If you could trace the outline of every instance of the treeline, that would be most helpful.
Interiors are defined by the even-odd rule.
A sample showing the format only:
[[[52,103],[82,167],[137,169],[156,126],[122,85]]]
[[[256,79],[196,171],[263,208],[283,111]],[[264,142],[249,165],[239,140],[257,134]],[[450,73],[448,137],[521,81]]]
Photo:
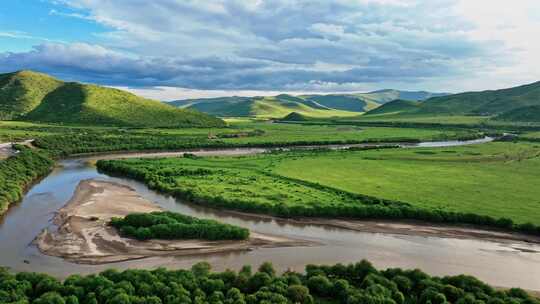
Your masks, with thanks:
[[[217,240],[246,240],[249,236],[249,230],[244,228],[232,225],[221,223],[215,220],[201,219],[172,212],[154,212],[150,213],[136,213],[130,214],[123,218],[112,218],[110,224],[119,230],[121,235],[135,238],[139,240],[156,239],[194,239]]]
[[[180,199],[207,206],[217,208],[231,209],[246,212],[268,214],[281,217],[318,217],[362,219],[408,219],[419,220],[436,223],[461,224],[469,224],[522,232],[535,235],[540,235],[540,227],[531,223],[516,224],[510,218],[495,218],[490,216],[433,209],[419,208],[403,202],[376,198],[355,193],[354,197],[358,200],[358,204],[329,204],[307,205],[289,205],[285,202],[277,204],[262,204],[248,198],[243,200],[229,199],[217,193],[209,194],[203,194],[188,188],[178,186],[171,176],[132,166],[119,160],[99,160],[97,164],[98,169],[107,173],[129,177],[144,182],[148,187],[174,196]],[[287,178],[292,182],[299,182],[306,186],[315,187],[316,189],[338,191],[319,184]],[[347,192],[342,195],[352,195]]]
[[[302,146],[352,144],[373,143],[398,142],[405,142],[418,143],[419,139],[409,138],[377,139],[359,140],[308,141],[280,142],[275,141],[246,143],[225,142],[218,139],[209,140],[206,136],[180,135],[173,135],[135,134],[114,132],[110,133],[67,134],[60,136],[56,135],[46,136],[36,139],[34,144],[41,148],[56,152],[60,156],[67,156],[75,154],[94,153],[117,151],[132,151],[185,150],[205,148],[208,149],[217,149],[247,147],[259,147],[264,148]]]
[[[473,123],[469,124],[465,123],[439,123],[423,122],[401,121],[371,121],[349,120],[342,120],[328,119],[330,120],[298,121],[279,121],[282,123],[311,125],[352,125],[359,126],[382,127],[413,128],[423,128],[447,130],[463,129],[487,131],[497,131],[501,132],[506,131],[536,131],[540,130],[540,125],[525,125],[517,123],[515,124],[501,124],[499,123],[495,124],[487,122]]]
[[[245,266],[239,271],[211,272],[210,264],[203,262],[196,264],[189,270],[169,270],[161,268],[152,271],[131,269],[120,272],[112,269],[100,273],[85,276],[71,275],[62,282],[45,274],[22,272],[13,275],[5,269],[0,269],[0,302],[18,304],[28,303],[37,304],[204,304],[282,304],[297,303],[304,304],[325,303],[348,304],[445,304],[449,303],[464,304],[536,304],[540,302],[517,287],[505,291],[495,289],[473,277],[464,275],[441,277],[432,277],[419,270],[405,270],[393,268],[382,271],[376,270],[367,260],[356,263],[347,265],[339,264],[331,266],[308,265],[304,273],[288,271],[279,276],[271,263],[265,262],[253,273],[251,266]]]
[[[226,145],[219,141],[211,141],[207,138],[202,136],[170,135],[134,134],[127,132],[113,131],[115,132],[95,132],[72,134],[46,136],[36,139],[34,144],[41,148],[56,152],[60,156],[67,156],[75,154],[93,153],[117,151],[170,150],[192,149],[199,148],[219,148]]]
[[[134,151],[185,150],[206,148],[207,149],[217,149],[247,147],[271,148],[276,147],[315,146],[361,144],[377,144],[402,142],[411,143],[417,143],[421,141],[416,138],[399,137],[379,139],[347,140],[306,140],[290,142],[269,141],[265,142],[242,142],[224,141],[220,139],[210,139],[205,135],[180,135],[136,133],[118,131],[96,132],[89,131],[80,133],[70,133],[59,135],[44,136],[36,139],[34,143],[37,147],[51,151],[63,157],[76,154],[95,153],[118,151]],[[477,139],[483,137],[483,133],[470,133],[457,136],[441,136],[436,140],[458,140]]]
[[[19,151],[16,155],[12,156],[7,159],[0,161],[0,214],[5,212],[10,204],[17,202],[21,199],[24,192],[34,181],[46,175],[52,169],[54,162],[46,152],[34,150],[22,145],[15,145],[14,148]]]

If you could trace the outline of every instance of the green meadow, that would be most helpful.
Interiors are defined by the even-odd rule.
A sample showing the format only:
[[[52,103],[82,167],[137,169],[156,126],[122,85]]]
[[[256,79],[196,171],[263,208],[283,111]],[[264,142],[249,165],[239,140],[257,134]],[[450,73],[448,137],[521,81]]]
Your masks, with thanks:
[[[108,163],[118,166],[114,171],[131,176],[155,176],[154,184],[159,188],[188,190],[188,194],[201,200],[218,201],[217,207],[221,199],[231,202],[246,200],[254,206],[245,206],[247,202],[242,202],[242,210],[259,209],[269,211],[281,204],[291,207],[304,206],[329,210],[351,204],[366,203],[366,198],[381,198],[391,206],[403,204],[424,210],[465,213],[469,213],[496,218],[510,218],[516,223],[530,223],[540,224],[540,215],[537,211],[540,204],[540,189],[537,184],[540,179],[540,145],[521,143],[492,143],[480,145],[446,148],[383,149],[360,151],[312,151],[281,153],[245,157],[185,158],[112,161]]]
[[[474,213],[496,217],[507,217],[521,223],[529,221],[540,225],[540,215],[537,211],[540,206],[540,188],[538,184],[540,177],[540,145],[505,143],[491,143],[489,144],[451,148],[368,151],[349,153],[330,153],[293,159],[285,159],[276,164],[272,171],[281,175],[323,184],[344,190],[394,200],[404,201],[420,207]]]

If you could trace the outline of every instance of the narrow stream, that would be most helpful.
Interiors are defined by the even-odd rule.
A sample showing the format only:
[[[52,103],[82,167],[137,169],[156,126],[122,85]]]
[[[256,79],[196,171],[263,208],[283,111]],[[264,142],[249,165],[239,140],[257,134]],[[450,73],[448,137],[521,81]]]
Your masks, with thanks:
[[[0,265],[9,267],[14,271],[29,271],[44,272],[61,277],[74,273],[88,273],[97,272],[111,267],[121,269],[130,267],[151,268],[157,267],[186,268],[199,261],[205,260],[212,264],[216,270],[231,268],[236,269],[245,264],[258,265],[265,261],[272,261],[279,270],[291,269],[300,270],[308,263],[329,264],[355,262],[366,258],[380,268],[394,267],[419,268],[433,275],[468,274],[473,275],[495,286],[508,287],[516,286],[532,290],[540,290],[540,245],[523,243],[507,244],[485,241],[359,232],[311,225],[303,225],[249,218],[186,204],[148,189],[145,185],[132,180],[107,176],[99,173],[89,162],[89,158],[62,160],[52,173],[31,189],[20,204],[14,206],[0,222]],[[219,219],[221,221],[246,227],[254,231],[320,242],[322,246],[308,247],[263,248],[251,251],[190,257],[160,257],[94,266],[71,263],[59,258],[42,255],[32,243],[33,239],[41,230],[49,225],[55,211],[63,206],[70,198],[79,182],[91,178],[112,181],[131,186],[141,195],[167,209],[198,217]],[[213,151],[212,154],[236,154],[229,151]],[[141,154],[128,154],[113,157],[137,157]],[[239,154],[246,154],[247,150],[234,150]],[[260,152],[251,150],[247,154]]]

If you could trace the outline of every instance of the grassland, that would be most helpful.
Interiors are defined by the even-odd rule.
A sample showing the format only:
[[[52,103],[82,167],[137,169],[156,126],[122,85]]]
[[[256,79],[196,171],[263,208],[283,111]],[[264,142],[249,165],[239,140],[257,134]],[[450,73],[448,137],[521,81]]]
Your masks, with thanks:
[[[540,139],[540,132],[527,132],[521,135],[522,136],[528,138]]]
[[[497,217],[508,217],[519,223],[530,222],[540,225],[540,215],[537,211],[540,206],[540,188],[537,184],[540,179],[540,145],[530,144],[492,143],[490,144],[455,148],[370,151],[350,153],[346,155],[340,153],[324,154],[296,159],[286,159],[275,164],[272,172],[285,176],[309,181],[356,193],[360,193],[387,199],[404,201],[418,207],[451,211],[468,212]]]
[[[222,207],[281,215],[355,216],[366,217],[388,217],[372,210],[374,206],[400,209],[401,215],[393,214],[389,217],[409,217],[432,220],[433,212],[444,218],[451,213],[450,221],[477,222],[468,220],[463,214],[474,214],[495,219],[508,218],[519,224],[529,223],[540,225],[540,216],[537,211],[540,204],[540,190],[537,186],[540,175],[540,145],[521,143],[494,143],[482,145],[448,148],[427,148],[324,152],[298,152],[236,158],[188,158],[145,160],[129,160],[104,162],[99,166],[106,170],[144,180],[152,187],[172,193],[197,202]],[[193,174],[197,170],[209,170],[209,174]],[[430,216],[424,216],[422,212],[428,212]]]

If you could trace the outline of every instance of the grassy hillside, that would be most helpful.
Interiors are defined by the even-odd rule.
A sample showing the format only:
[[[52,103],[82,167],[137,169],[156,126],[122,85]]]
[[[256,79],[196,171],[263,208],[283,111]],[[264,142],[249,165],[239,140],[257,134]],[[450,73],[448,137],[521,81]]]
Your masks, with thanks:
[[[528,106],[540,105],[540,82],[507,89],[476,92],[469,92],[442,97],[432,98],[426,101],[419,112],[424,113],[470,114],[493,115]]]
[[[270,97],[228,97],[180,100],[169,103],[182,108],[190,108],[214,115],[225,117],[238,117],[242,116],[265,117],[283,117],[294,111],[307,116],[320,117],[350,116],[377,108],[381,105],[399,98],[414,100],[423,100],[432,96],[445,95],[440,93],[420,92],[412,92],[392,90],[384,90],[368,93],[342,94],[316,95],[304,95],[294,96],[286,94],[282,94]]]
[[[152,100],[142,98],[130,93],[116,89],[70,82],[63,82],[44,74],[26,71],[0,75],[1,88],[0,93],[0,119],[15,119],[39,122],[131,126],[172,127],[195,126],[203,127],[208,126],[223,126],[224,122],[218,119],[196,111],[180,109]]]
[[[367,93],[358,93],[353,95],[359,97],[365,100],[373,101],[377,103],[382,104],[395,100],[402,99],[400,100],[421,101],[434,97],[443,96],[449,95],[446,93],[435,93],[424,91],[404,91],[388,89],[383,90],[375,91]]]
[[[523,107],[511,110],[501,114],[494,118],[496,120],[509,121],[532,122],[540,122],[540,105],[531,106]]]
[[[307,95],[301,96],[306,99],[312,100],[326,107],[336,109],[348,111],[360,112],[364,112],[372,108],[376,108],[379,104],[373,101],[369,100],[364,100],[355,96],[350,95],[336,94],[329,95]]]
[[[417,110],[421,106],[421,102],[416,101],[402,100],[396,100],[387,103],[381,106],[366,113],[365,115],[380,115],[405,113],[411,111]]]
[[[409,103],[401,101],[396,102],[392,102],[366,113],[365,119],[374,119],[397,120],[407,117],[417,119],[424,117],[455,116],[465,117],[466,116],[484,117],[487,119],[494,116],[494,120],[501,120],[515,122],[538,122],[540,118],[538,113],[540,105],[540,82],[507,89],[476,92],[469,92],[439,97],[434,97],[419,103]]]
[[[62,82],[44,74],[27,71],[14,72],[16,73],[0,74],[0,120],[16,119],[28,113],[37,107],[41,101],[49,92],[53,91],[62,85]]]
[[[293,112],[297,112],[307,116],[319,117],[350,116],[357,115],[357,113],[349,111],[338,110],[324,106],[316,101],[286,94],[269,97],[228,97],[178,101],[170,103],[187,109],[193,109],[213,115],[225,117],[240,117],[247,116],[269,118],[281,118]]]

